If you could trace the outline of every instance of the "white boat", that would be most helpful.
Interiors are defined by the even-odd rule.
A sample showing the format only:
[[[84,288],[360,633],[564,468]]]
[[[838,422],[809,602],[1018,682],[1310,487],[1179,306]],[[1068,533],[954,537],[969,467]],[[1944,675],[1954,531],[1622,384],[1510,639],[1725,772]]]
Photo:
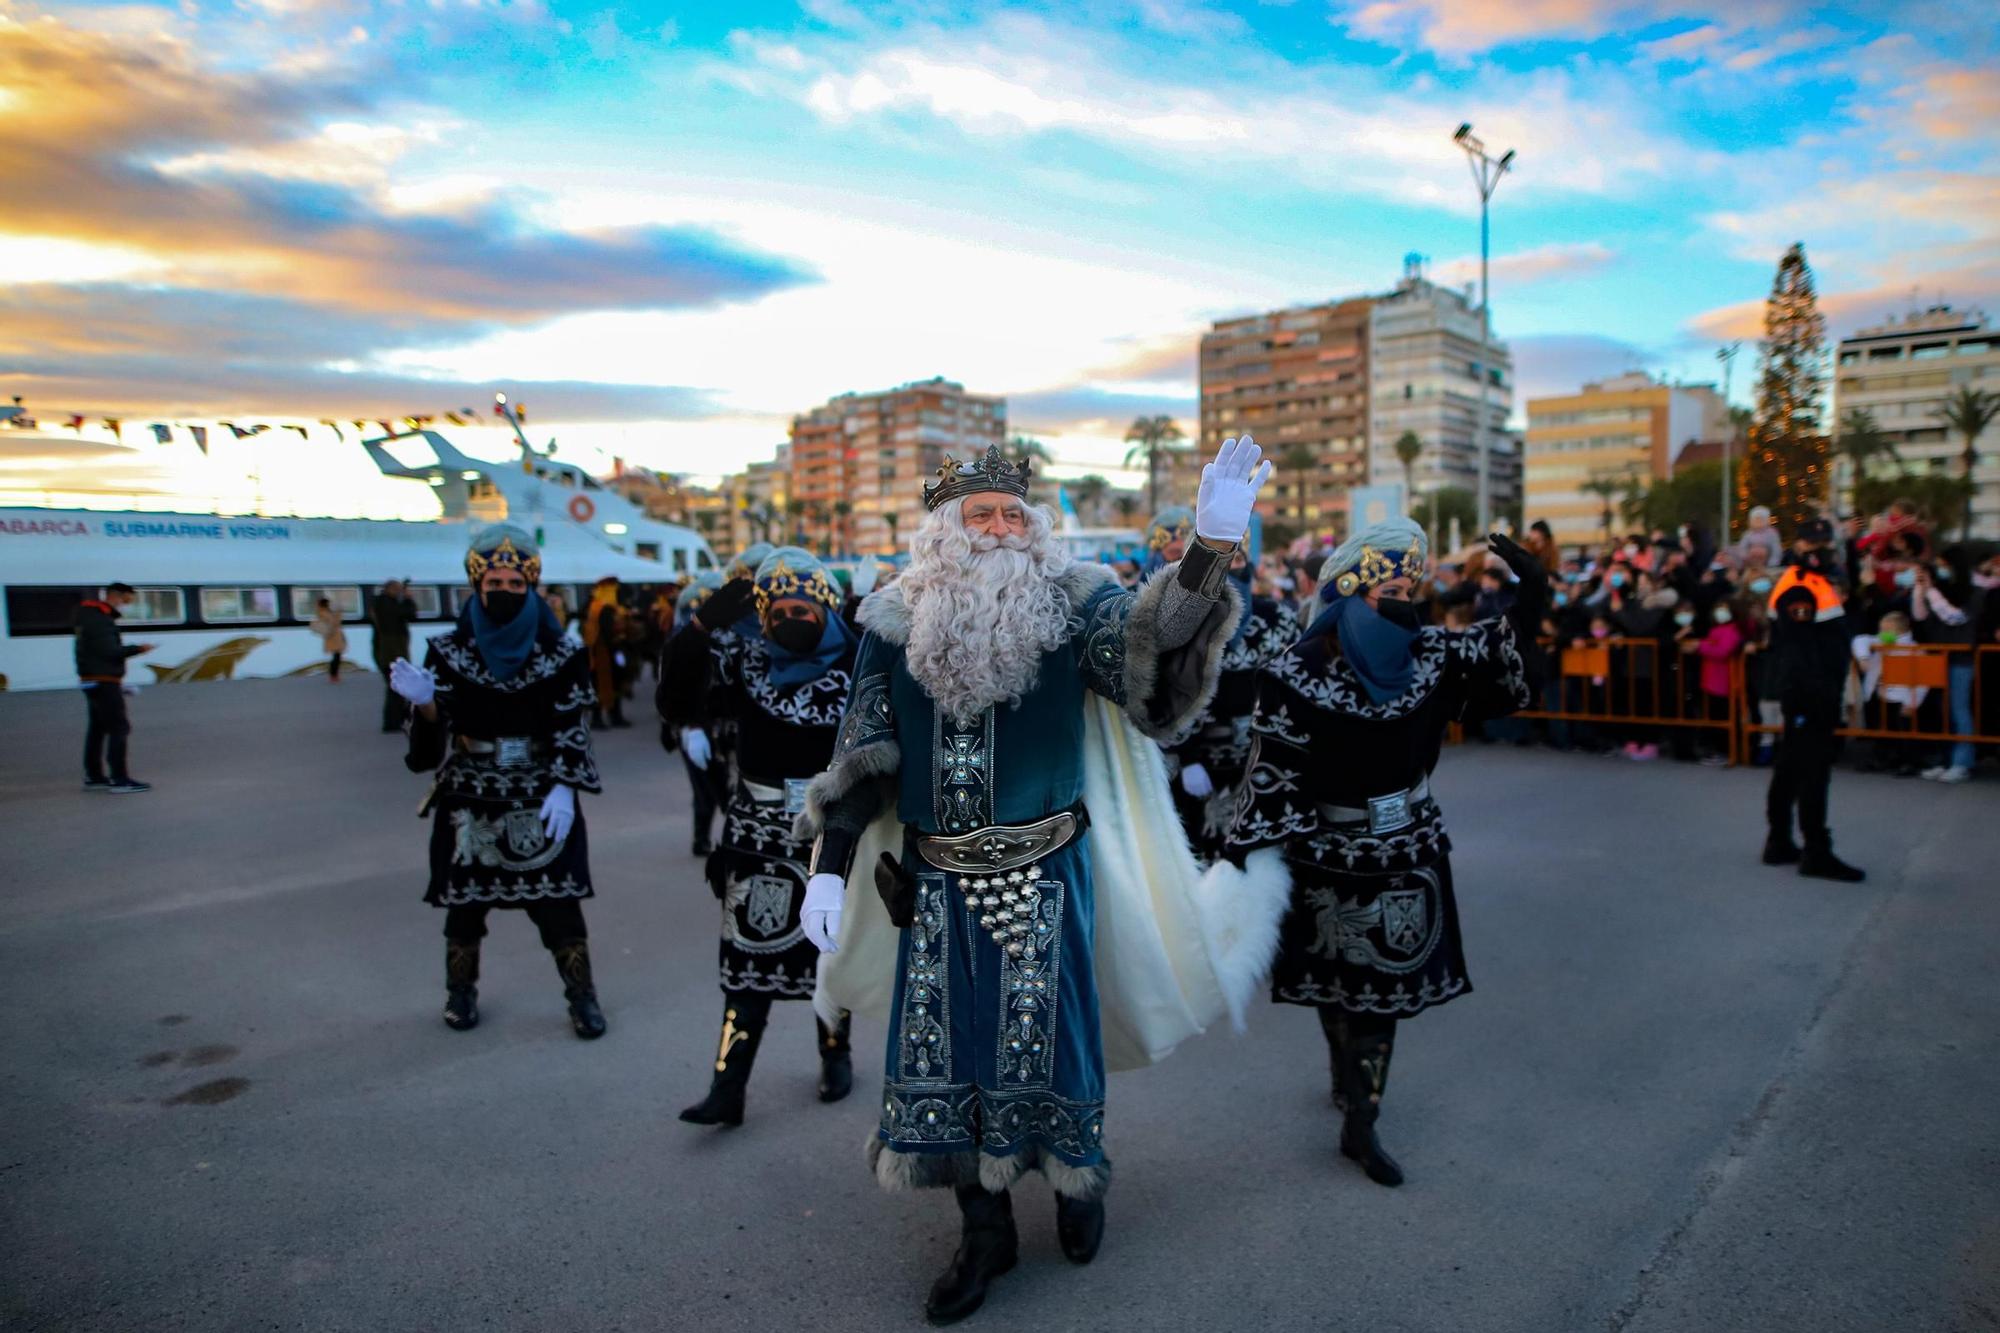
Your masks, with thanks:
[[[321,597],[340,610],[348,626],[344,668],[363,672],[373,667],[366,601],[386,579],[406,580],[419,613],[412,640],[423,640],[451,626],[467,592],[462,561],[472,530],[502,518],[539,534],[543,548],[543,587],[560,590],[574,613],[595,581],[609,574],[649,598],[653,588],[717,564],[707,544],[689,528],[658,522],[575,466],[533,450],[510,412],[521,447],[519,460],[499,464],[467,455],[428,428],[362,442],[384,475],[432,487],[443,513],[433,522],[0,507],[0,594],[4,594],[4,635],[0,635],[0,689],[74,688],[72,623],[75,606],[116,581],[133,585],[139,598],[120,618],[127,643],[153,642],[155,651],[132,660],[127,680],[138,685],[324,672],[327,657],[309,625]]]

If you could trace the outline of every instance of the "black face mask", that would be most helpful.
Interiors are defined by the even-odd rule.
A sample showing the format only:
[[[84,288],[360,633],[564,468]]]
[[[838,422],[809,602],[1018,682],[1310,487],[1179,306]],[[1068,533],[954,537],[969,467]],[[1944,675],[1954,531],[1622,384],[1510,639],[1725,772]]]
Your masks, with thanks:
[[[771,640],[784,650],[795,656],[804,656],[817,648],[823,633],[823,626],[816,621],[794,618],[784,618],[768,627],[767,633]]]
[[[1398,600],[1384,597],[1378,599],[1375,607],[1376,613],[1392,624],[1404,629],[1413,631],[1422,627],[1417,606],[1408,600]]]
[[[518,618],[527,603],[529,594],[521,592],[490,590],[481,593],[481,600],[487,616],[495,625],[510,625]]]

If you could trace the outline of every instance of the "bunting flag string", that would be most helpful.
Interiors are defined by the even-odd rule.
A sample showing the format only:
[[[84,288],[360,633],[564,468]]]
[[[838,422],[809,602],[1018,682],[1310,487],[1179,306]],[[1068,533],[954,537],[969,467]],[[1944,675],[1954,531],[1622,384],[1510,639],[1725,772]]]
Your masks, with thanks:
[[[460,407],[435,413],[415,413],[398,419],[345,419],[363,437],[376,427],[386,436],[425,430],[441,419],[454,427],[491,425],[475,407]],[[246,440],[276,429],[293,432],[306,443],[313,439],[311,426],[294,422],[277,424],[219,420],[214,424],[229,431],[234,440]],[[61,426],[80,436],[87,425],[97,424],[122,443],[125,418],[95,413],[72,412],[59,414]],[[174,429],[186,429],[197,447],[207,454],[210,426],[178,422],[149,422],[146,427],[158,445],[172,444]],[[0,428],[12,430],[40,429],[37,419],[29,415],[17,395],[11,409],[0,409]],[[323,417],[316,422],[344,444],[347,438],[341,421]],[[517,420],[526,421],[525,409],[518,403],[510,405]],[[495,414],[504,418],[506,410],[496,405]]]

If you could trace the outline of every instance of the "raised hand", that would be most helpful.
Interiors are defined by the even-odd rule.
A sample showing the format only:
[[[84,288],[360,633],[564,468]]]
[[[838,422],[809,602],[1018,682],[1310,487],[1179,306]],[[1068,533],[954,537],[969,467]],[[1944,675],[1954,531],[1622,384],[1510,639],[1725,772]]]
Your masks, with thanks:
[[[1204,466],[1196,504],[1195,530],[1198,536],[1211,542],[1228,544],[1240,542],[1245,535],[1258,492],[1273,470],[1269,460],[1261,461],[1261,449],[1249,434],[1224,440],[1212,462]]]
[[[728,628],[750,610],[754,602],[754,583],[750,578],[740,577],[726,583],[709,596],[695,612],[692,618],[703,630],[710,632]]]
[[[1488,537],[1489,549],[1503,560],[1521,583],[1525,585],[1532,583],[1539,585],[1546,583],[1545,571],[1538,558],[1516,543],[1509,537],[1499,533],[1490,533]]]
[[[389,683],[392,690],[415,707],[422,707],[434,702],[436,693],[435,678],[427,668],[417,666],[405,658],[400,658],[391,664]]]

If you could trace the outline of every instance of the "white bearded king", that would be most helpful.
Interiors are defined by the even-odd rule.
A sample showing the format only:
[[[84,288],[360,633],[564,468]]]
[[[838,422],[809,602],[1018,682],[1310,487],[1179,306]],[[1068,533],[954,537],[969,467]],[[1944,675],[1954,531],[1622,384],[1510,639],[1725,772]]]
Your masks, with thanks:
[[[890,1029],[881,1120],[868,1145],[876,1177],[887,1187],[955,1185],[965,1217],[965,1243],[930,1296],[933,1319],[962,1317],[1014,1258],[1008,1187],[1038,1169],[1056,1191],[1062,1247],[1080,1263],[1096,1252],[1110,1170],[1104,1143],[1105,1070],[1155,1061],[1246,997],[1273,945],[1282,898],[1266,904],[1259,924],[1245,894],[1218,909],[1206,901],[1171,804],[1157,747],[1198,719],[1214,688],[1221,650],[1237,627],[1240,601],[1224,575],[1268,468],[1249,438],[1228,441],[1204,474],[1194,542],[1137,591],[1121,590],[1101,565],[1073,563],[1052,536],[1048,513],[1026,503],[1027,473],[991,449],[983,460],[941,467],[903,579],[867,598],[860,615],[865,632],[832,766],[811,786],[799,833],[818,837],[804,915],[807,930],[829,954],[818,969],[822,1012],[846,1008],[885,1012]]]

